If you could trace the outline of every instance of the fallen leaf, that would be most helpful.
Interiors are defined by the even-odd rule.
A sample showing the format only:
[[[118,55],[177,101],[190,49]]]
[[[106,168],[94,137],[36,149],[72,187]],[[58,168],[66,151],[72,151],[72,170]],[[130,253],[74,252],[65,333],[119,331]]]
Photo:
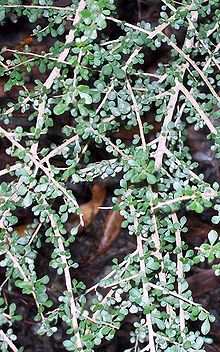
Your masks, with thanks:
[[[25,44],[29,44],[33,42],[33,38],[29,36],[25,36],[27,37],[22,38],[21,42],[20,40],[21,44],[27,45]]]
[[[20,238],[32,235],[32,234],[34,230],[34,229],[30,227],[31,223],[27,223],[25,224],[21,224],[23,225],[15,226],[13,229],[13,233],[15,230]],[[9,237],[13,236],[12,235],[12,232],[8,232]],[[8,242],[9,244],[9,241]]]
[[[123,220],[123,218],[118,211],[116,211],[110,210],[106,218],[104,226],[104,231],[103,236],[99,245],[98,252],[100,254],[102,254],[108,250],[112,244],[119,234],[121,229],[121,224]]]
[[[95,217],[99,211],[99,207],[102,205],[106,195],[106,190],[104,186],[94,185],[92,188],[92,199],[88,202],[80,206],[81,209],[83,214],[84,225],[85,227],[89,225]]]
[[[32,231],[34,230],[29,227],[30,224],[28,224],[24,225],[26,224],[14,227],[14,231],[16,231],[18,233],[19,237],[23,237],[30,236],[30,231]]]

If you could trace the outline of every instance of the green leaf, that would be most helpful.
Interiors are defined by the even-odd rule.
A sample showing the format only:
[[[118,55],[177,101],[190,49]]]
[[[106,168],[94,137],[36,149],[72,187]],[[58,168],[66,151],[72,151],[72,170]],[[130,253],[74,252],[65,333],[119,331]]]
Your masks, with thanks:
[[[70,340],[65,340],[63,343],[64,347],[68,350],[66,351],[74,351],[75,349],[75,344]]]
[[[211,220],[213,224],[219,224],[220,220],[220,216],[213,216]]]
[[[124,79],[126,77],[126,73],[120,68],[116,66],[113,66],[113,72],[118,79]]]
[[[196,203],[196,207],[195,211],[198,213],[202,213],[204,211],[204,207],[199,203]]]
[[[32,204],[32,197],[30,192],[28,192],[23,200],[23,205],[26,209],[27,208]]]
[[[5,13],[6,15],[5,9],[0,9],[0,21],[3,21],[5,18]]]
[[[149,184],[154,184],[158,181],[157,180],[155,176],[151,174],[147,174],[147,180]]]
[[[91,104],[92,102],[92,98],[88,93],[80,92],[79,93],[80,97],[85,100],[85,104]]]
[[[111,74],[112,72],[112,66],[109,64],[107,64],[103,66],[102,69],[102,73],[107,76]]]
[[[189,206],[189,209],[196,212],[197,213],[202,213],[204,211],[204,207],[198,202],[197,201],[193,201]]]
[[[13,84],[12,80],[9,79],[4,85],[4,90],[5,92],[10,91],[13,85]]]
[[[147,170],[150,174],[151,173],[155,170],[155,164],[153,160],[150,160],[147,166]]]
[[[208,234],[208,238],[211,245],[215,245],[214,244],[218,238],[219,237],[217,232],[215,230],[211,230]]]
[[[67,110],[68,106],[68,104],[66,103],[61,103],[57,104],[54,108],[53,111],[55,115],[61,115]]]
[[[206,318],[201,327],[201,331],[203,335],[207,335],[209,333],[210,329],[210,323],[208,318]]]
[[[125,114],[125,115],[129,113],[131,109],[131,105],[126,101],[121,99],[122,98],[118,98],[118,107],[121,113],[121,114]]]

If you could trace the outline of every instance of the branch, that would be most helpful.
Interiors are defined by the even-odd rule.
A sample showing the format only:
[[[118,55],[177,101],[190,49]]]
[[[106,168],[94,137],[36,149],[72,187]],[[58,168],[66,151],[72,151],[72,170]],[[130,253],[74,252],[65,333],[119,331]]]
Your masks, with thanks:
[[[203,72],[198,66],[190,57],[189,55],[188,55],[174,43],[162,32],[161,34],[167,39],[169,45],[174,49],[182,56],[183,56],[188,63],[198,72],[200,76],[207,86],[211,92],[218,102],[220,102],[220,98],[209,81],[208,79]]]
[[[191,103],[197,111],[198,112],[200,116],[203,120],[208,128],[209,128],[210,132],[216,135],[217,133],[217,131],[215,127],[210,120],[206,115],[197,102],[190,92],[185,88],[183,84],[180,84],[180,89],[185,96]]]
[[[0,5],[0,8],[15,8],[32,9],[36,9],[41,10],[39,9],[46,10],[57,10],[68,11],[75,12],[75,9],[71,7],[62,7],[56,6],[38,5],[25,5],[18,4],[14,5]]]
[[[141,140],[142,142],[143,149],[145,152],[147,148],[145,139],[143,127],[141,119],[137,102],[134,94],[130,83],[128,79],[126,79],[127,86],[131,96],[134,108],[135,113],[139,128]]]
[[[184,276],[183,266],[182,259],[183,259],[182,246],[181,233],[179,229],[177,229],[175,233],[176,235],[176,247],[180,250],[176,257],[177,267],[177,275],[178,281],[177,286],[178,290],[178,294],[181,295],[182,288],[181,285],[181,281],[180,281]],[[183,338],[184,340],[185,334],[184,332],[186,324],[185,319],[185,314],[184,312],[182,299],[179,300],[180,308],[179,314],[180,318],[180,327],[181,335]],[[176,213],[171,214],[173,224],[178,223],[178,219]]]
[[[73,136],[65,141],[65,142],[61,144],[61,145],[54,149],[49,153],[42,159],[41,158],[41,163],[44,163],[45,162],[56,155],[62,150],[70,144],[75,141],[79,139],[79,136],[77,135],[75,135]]]
[[[151,314],[149,313],[147,314],[146,315],[146,319],[148,328],[149,338],[149,343],[150,351],[152,352],[156,352],[156,349],[154,339],[154,332],[152,324]],[[143,245],[141,236],[137,235],[137,247],[139,256],[140,264],[140,269],[142,274],[145,275],[146,271],[145,263],[144,260],[144,256]],[[146,300],[147,301],[149,305],[148,285],[143,278],[141,278],[142,282],[143,291],[143,295]],[[135,216],[134,224],[136,228],[137,226],[137,218]]]
[[[69,11],[74,11],[76,10],[69,7],[57,7],[49,6],[27,5],[0,5],[0,8],[19,8],[17,7],[24,8],[34,8],[38,9],[40,8],[49,9],[53,8],[59,10],[65,11],[65,9]],[[44,121],[43,115],[45,110],[46,105],[46,101],[44,99],[39,105],[38,110],[39,110],[37,119],[36,128],[40,128]],[[59,70],[56,66],[51,72],[47,80],[45,81],[44,86],[49,89],[52,85],[55,78],[59,77],[60,73],[60,68]],[[85,8],[86,4],[85,0],[81,0],[76,11],[73,23],[74,26],[79,22],[80,18],[80,12]],[[64,62],[68,55],[70,50],[69,48],[65,48],[56,61],[60,62]],[[66,39],[65,46],[73,41],[76,29],[74,29],[69,31],[68,36],[67,34]],[[7,111],[2,114],[7,116],[14,112],[15,108],[14,106],[6,110]],[[38,146],[38,143],[34,143],[32,146],[32,153],[36,155]],[[30,100],[29,96],[23,100],[22,105],[26,105]]]
[[[152,39],[163,31],[166,27],[170,25],[171,24],[166,22],[162,24],[157,26],[153,31],[146,30],[142,28],[127,22],[111,17],[107,16],[105,16],[105,19],[116,23],[122,24],[125,26],[133,29],[146,34],[148,37],[148,38]],[[168,19],[171,21],[175,18],[175,14]]]
[[[14,344],[7,336],[3,331],[4,330],[0,330],[0,335],[1,335],[3,339],[8,345],[12,350],[14,352],[18,352],[18,350]]]
[[[158,170],[162,165],[163,155],[165,154],[166,144],[167,135],[168,129],[168,125],[172,120],[172,119],[177,102],[180,88],[180,83],[179,83],[176,78],[176,83],[175,87],[172,88],[175,92],[170,98],[167,108],[167,112],[164,120],[160,135],[158,141],[158,145],[157,149],[154,154],[155,164],[155,166]]]
[[[65,254],[65,249],[62,238],[58,229],[56,225],[56,222],[53,215],[49,213],[48,212],[48,216],[50,220],[52,229],[53,229],[58,242],[58,247],[59,247],[62,264],[64,268],[64,272],[66,287],[68,292],[70,296],[69,298],[70,300],[70,307],[72,318],[72,324],[73,328],[76,332],[75,331],[76,337],[76,343],[78,348],[82,349],[83,346],[82,343],[79,331],[77,316],[77,309],[75,301],[73,294],[73,290],[72,285],[70,272],[67,260]],[[45,202],[47,206],[47,202],[45,201]]]
[[[148,283],[145,282],[146,272],[146,268],[145,264],[144,255],[143,245],[142,238],[138,233],[138,220],[136,216],[134,216],[134,231],[137,237],[137,250],[139,257],[141,277],[143,292],[143,297],[144,297],[146,301],[146,305],[150,304],[149,296],[148,291]],[[146,320],[148,328],[149,339],[149,343],[150,351],[152,352],[156,352],[156,350],[154,338],[154,332],[152,323],[151,314],[147,312],[146,316]],[[131,212],[135,212],[135,208],[132,204],[130,207]]]
[[[41,129],[43,125],[44,121],[44,114],[46,106],[46,101],[44,98],[40,104],[39,103],[38,109],[38,113],[36,125],[36,129]],[[52,86],[54,82],[54,80],[60,76],[60,69],[56,67],[54,67],[46,81],[44,83],[44,87],[49,90]],[[80,19],[80,12],[85,8],[86,4],[85,0],[81,0],[79,3],[75,16],[73,23],[73,26],[76,26]],[[75,35],[76,29],[76,28],[72,29],[71,29],[66,37],[65,46],[69,44],[73,41]],[[70,49],[71,48],[65,48],[61,53],[58,58],[57,62],[64,62],[69,53]],[[36,155],[37,154],[38,142],[32,145],[31,150],[31,154]]]
[[[9,250],[7,253],[7,254],[11,260],[14,266],[15,269],[16,267],[19,271],[23,279],[28,285],[32,286],[32,284],[31,282],[26,275],[23,269],[19,263],[17,259],[17,257],[13,256]],[[31,292],[33,297],[34,297],[35,302],[38,309],[39,309],[40,306],[37,300],[35,291],[33,289]],[[43,323],[45,319],[43,313],[40,313]]]
[[[157,224],[157,220],[153,207],[152,203],[150,203],[152,216],[152,224],[154,228],[154,232],[152,234],[152,238],[154,242],[156,251],[154,252],[155,256],[159,261],[161,266],[161,269],[158,274],[160,282],[167,286],[167,280],[166,275],[164,271],[164,259],[162,254],[161,249],[160,237]],[[170,320],[173,314],[173,309],[171,305],[169,304],[167,304],[166,309],[168,315]],[[154,199],[158,197],[158,193],[154,194]],[[172,321],[170,321],[170,328],[172,325]]]
[[[57,189],[61,191],[70,202],[73,203],[76,208],[80,208],[76,200],[70,195],[66,189],[52,176],[49,170],[49,169],[42,165],[42,161],[37,160],[31,153],[32,152],[27,152],[25,148],[18,142],[12,138],[11,134],[5,130],[1,127],[0,128],[0,133],[4,133],[2,134],[10,141],[12,145],[17,147],[19,149],[26,152],[26,154],[34,164],[44,172],[48,178],[54,185]],[[84,226],[83,218],[83,214],[79,214],[81,226]]]
[[[160,208],[164,206],[169,206],[175,203],[189,200],[193,200],[197,198],[198,197],[194,194],[190,196],[182,196],[177,198],[171,199],[169,199],[165,201],[160,203],[153,207],[151,208],[155,210]],[[218,192],[214,192],[214,191],[210,193],[202,193],[200,194],[201,198],[206,199],[208,199],[213,198],[218,196]]]

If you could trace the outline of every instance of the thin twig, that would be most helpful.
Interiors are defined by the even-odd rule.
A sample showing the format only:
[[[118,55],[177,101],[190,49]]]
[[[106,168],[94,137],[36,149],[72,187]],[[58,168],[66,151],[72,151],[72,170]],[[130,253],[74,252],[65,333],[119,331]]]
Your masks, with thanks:
[[[169,295],[179,299],[180,300],[181,300],[194,306],[200,306],[200,304],[195,302],[194,301],[189,299],[174,291],[171,291],[166,288],[166,286],[162,286],[148,282],[147,285],[148,285],[152,288],[157,290],[164,291],[164,295]],[[119,286],[121,282],[126,282],[132,280],[133,280],[136,278],[141,278],[140,274],[135,274],[137,275],[133,275],[125,279],[120,280],[116,282],[113,282],[103,287],[107,288],[114,287],[116,286]],[[203,311],[208,313],[208,312],[205,308],[201,307],[201,308]]]
[[[169,206],[175,203],[181,202],[189,200],[195,200],[197,197],[198,196],[194,194],[190,196],[181,196],[173,199],[169,199],[163,202],[162,202],[151,208],[155,210],[158,209],[159,209],[165,206]],[[214,192],[214,191],[210,193],[201,193],[200,196],[203,199],[210,199],[218,196],[218,192]]]
[[[18,4],[16,5],[0,5],[0,8],[22,8],[27,9],[50,10],[67,11],[76,12],[76,10],[74,8],[70,7],[62,7],[56,6],[38,5],[24,5]]]
[[[106,326],[108,326],[112,328],[112,329],[119,330],[119,327],[107,322],[101,321],[97,321],[93,318],[90,317],[85,314],[85,312],[84,312],[82,313],[81,313],[84,318],[95,324]]]
[[[210,132],[216,135],[217,134],[217,130],[210,120],[206,115],[202,109],[199,105],[198,103],[192,95],[183,85],[184,84],[180,84],[180,89],[182,92],[191,103],[197,111],[198,112],[200,116],[203,120],[208,128],[209,128]]]
[[[175,159],[175,163],[179,166],[181,165],[181,161],[173,154],[172,153],[171,151],[166,148],[165,147],[165,151],[166,155],[170,158],[174,158]],[[191,176],[196,180],[200,182],[204,182],[203,183],[205,182],[195,173],[191,170],[188,170],[190,176]]]
[[[70,308],[72,316],[72,326],[75,331],[76,341],[77,347],[81,349],[82,349],[83,346],[80,335],[79,330],[77,315],[77,309],[75,301],[73,294],[72,282],[69,268],[67,260],[65,253],[65,249],[61,235],[56,224],[56,222],[53,215],[49,213],[48,212],[48,216],[50,220],[51,224],[51,226],[57,239],[60,252],[61,259],[64,270],[65,281],[67,290],[70,296],[69,298],[70,300]],[[48,204],[45,201],[46,205]]]
[[[152,234],[152,239],[154,242],[156,251],[154,253],[155,257],[157,258],[160,263],[161,267],[161,269],[159,273],[159,278],[160,282],[164,283],[165,287],[167,284],[167,280],[166,275],[164,271],[164,261],[163,256],[161,252],[161,248],[160,237],[157,224],[157,219],[153,209],[152,203],[150,203],[152,216],[152,224],[154,228],[154,232]],[[171,305],[169,304],[167,304],[166,309],[168,315],[170,320],[173,314],[173,309]],[[154,195],[154,199],[155,199],[159,196],[158,195],[156,192]],[[172,321],[170,321],[170,326],[172,325]],[[152,192],[152,187],[151,190]]]
[[[11,260],[14,266],[15,269],[16,267],[19,271],[22,277],[22,278],[28,285],[32,287],[32,283],[31,282],[26,275],[23,269],[19,263],[16,256],[13,256],[9,250],[7,253],[7,255]],[[37,300],[36,294],[34,290],[31,291],[33,297],[34,297],[35,302],[38,309],[39,309],[40,306]],[[43,322],[45,319],[43,313],[40,313]]]
[[[126,83],[130,94],[131,96],[137,121],[139,127],[141,142],[142,140],[142,146],[144,151],[146,151],[147,148],[144,134],[143,125],[141,119],[139,110],[137,102],[135,97],[130,83],[128,79],[126,79]]]
[[[125,26],[133,29],[146,34],[148,37],[148,38],[152,39],[160,33],[162,33],[162,32],[166,27],[170,25],[171,24],[166,22],[162,24],[155,27],[153,31],[146,30],[142,28],[127,22],[111,17],[107,16],[105,16],[105,20],[106,19],[113,22],[117,23],[122,24]],[[175,17],[174,15],[169,18],[170,23]]]
[[[149,341],[150,351],[152,352],[156,352],[156,350],[154,338],[154,334],[152,322],[151,315],[150,313],[147,313],[146,316],[147,323],[149,336]],[[141,273],[145,276],[146,270],[144,259],[144,255],[142,239],[140,235],[139,237],[137,234],[137,249],[139,254],[140,266]],[[143,295],[146,301],[146,304],[149,304],[148,285],[142,277],[142,279]],[[136,219],[135,221],[135,227],[137,226]]]
[[[32,235],[30,240],[28,244],[30,246],[33,242],[39,231],[42,226],[42,223],[39,223],[37,227]]]
[[[10,173],[17,170],[21,168],[21,164],[19,163],[14,165],[13,165],[8,168],[6,168],[0,171],[0,176],[2,176],[6,174]]]
[[[56,155],[62,150],[66,147],[73,142],[78,140],[79,138],[79,136],[77,135],[75,135],[73,136],[65,141],[65,142],[61,144],[61,145],[54,149],[42,159],[41,158],[41,163],[44,163],[45,162]]]
[[[3,339],[8,345],[12,350],[14,352],[18,352],[18,350],[14,344],[7,336],[3,331],[4,330],[0,330],[0,335],[1,335]]]
[[[104,97],[101,102],[97,108],[95,112],[96,116],[98,114],[106,102],[108,98],[109,94],[110,94],[114,87],[114,82],[112,82],[110,86],[109,86],[107,91]]]
[[[169,45],[174,49],[182,56],[183,56],[188,63],[198,72],[200,76],[207,86],[211,92],[218,102],[220,102],[220,98],[209,81],[208,79],[203,72],[198,66],[190,57],[188,54],[187,54],[181,49],[171,40],[162,32],[161,34],[166,38]]]
[[[163,124],[161,132],[159,138],[158,145],[157,149],[154,154],[155,164],[155,166],[158,170],[162,165],[163,156],[165,153],[166,142],[168,130],[168,124],[171,122],[177,102],[180,88],[180,83],[179,83],[176,78],[176,84],[174,88],[172,89],[176,92],[174,94],[170,96],[169,102],[167,107],[167,111]]]
[[[36,127],[37,129],[41,129],[43,125],[44,121],[44,114],[46,106],[46,101],[44,98],[40,104],[39,103],[38,110],[38,114],[36,123]],[[54,80],[60,76],[60,69],[56,67],[54,67],[47,79],[44,83],[43,85],[46,89],[50,89],[52,86],[54,82]],[[85,8],[86,4],[85,0],[81,0],[76,11],[75,17],[73,23],[74,28],[80,20],[80,12]],[[73,41],[75,35],[76,29],[76,28],[72,29],[71,29],[66,37],[65,46],[69,44]],[[58,62],[64,62],[70,51],[70,48],[65,48],[60,54],[58,58]],[[37,143],[33,143],[31,149],[31,153],[36,156],[37,155],[38,141]]]
[[[137,237],[137,250],[139,257],[140,268],[142,285],[143,291],[143,295],[145,299],[147,306],[149,303],[148,284],[146,283],[144,279],[146,275],[146,269],[144,257],[144,252],[142,238],[138,232],[138,220],[136,216],[134,216],[134,231]],[[156,352],[156,350],[154,338],[154,333],[151,315],[150,313],[147,313],[146,316],[149,338],[149,343],[150,351],[152,352]],[[132,213],[135,212],[135,209],[133,205],[132,206],[131,204],[130,209]]]
[[[193,306],[201,306],[201,305],[179,294],[174,291],[165,290],[166,288],[152,283],[148,283],[150,287],[152,287],[154,289],[163,291],[164,295],[170,295],[179,299]],[[201,311],[202,310],[207,313],[210,314],[205,308],[201,307]]]
[[[179,229],[177,229],[175,233],[176,237],[176,246],[179,250],[179,251],[176,257],[177,267],[177,275],[178,281],[177,285],[178,289],[178,294],[181,295],[182,288],[181,281],[184,276],[183,263],[182,261],[183,257],[182,248],[181,233]],[[182,299],[180,299],[179,302],[180,306],[179,310],[180,326],[180,330],[182,338],[184,339],[185,335],[185,329],[186,325],[185,318],[185,314],[184,312]],[[171,214],[171,215],[173,223],[174,224],[178,223],[178,219],[176,213]]]
[[[106,280],[110,278],[115,274],[116,274],[117,270],[113,269],[115,270],[113,270],[104,277],[97,283],[88,289],[87,289],[83,295],[87,295],[89,293],[94,290],[98,290],[96,289],[100,286],[100,282],[102,279],[102,281]],[[131,258],[137,255],[137,248],[133,253],[129,254],[129,257],[119,264],[119,268],[121,269],[129,263],[130,258]],[[122,276],[122,271],[121,274]]]
[[[80,208],[77,202],[68,192],[59,182],[55,180],[55,179],[51,174],[49,169],[42,165],[42,162],[36,159],[35,158],[31,153],[31,152],[28,153],[24,147],[18,142],[12,138],[11,134],[5,130],[1,127],[0,128],[0,133],[4,133],[2,134],[11,142],[13,146],[15,146],[19,149],[26,152],[26,154],[35,165],[35,166],[43,171],[51,182],[52,182],[57,189],[61,191],[70,202],[73,203],[76,208]],[[81,225],[84,226],[83,215],[84,214],[80,214],[79,216]]]
[[[71,63],[68,62],[64,60],[62,62],[59,58],[55,58],[48,55],[51,55],[51,53],[47,53],[44,55],[38,54],[31,52],[27,52],[21,51],[14,49],[8,49],[8,48],[3,51],[5,52],[11,52],[15,54],[19,54],[29,56],[33,56],[33,57],[45,59],[61,63],[72,66]],[[5,71],[7,71],[11,70],[15,67],[17,67],[18,66],[11,67],[9,65]],[[20,65],[24,64],[26,62],[21,62]],[[27,62],[29,62],[28,60]]]

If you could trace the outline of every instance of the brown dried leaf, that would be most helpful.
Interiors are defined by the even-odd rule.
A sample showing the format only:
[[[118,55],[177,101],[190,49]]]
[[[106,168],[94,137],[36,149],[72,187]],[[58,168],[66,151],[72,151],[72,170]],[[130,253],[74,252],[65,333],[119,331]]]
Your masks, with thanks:
[[[104,186],[94,185],[92,189],[92,199],[88,202],[80,206],[81,210],[82,210],[85,227],[88,226],[95,217],[97,214],[99,210],[99,207],[102,205],[106,195],[106,190]]]
[[[20,44],[17,45],[13,48],[16,50],[22,50],[25,45],[32,44],[33,42],[33,38],[29,36],[27,36],[25,37],[20,40]]]
[[[16,231],[18,233],[19,237],[23,237],[30,236],[30,230],[34,231],[32,230],[34,229],[31,229],[29,225],[31,224],[24,224],[22,225],[16,226],[14,227],[14,231]]]
[[[108,250],[113,242],[117,237],[119,235],[121,228],[121,224],[123,220],[123,218],[118,211],[116,211],[110,210],[108,215],[107,216],[104,227],[104,233],[98,249],[98,254],[102,254]]]

